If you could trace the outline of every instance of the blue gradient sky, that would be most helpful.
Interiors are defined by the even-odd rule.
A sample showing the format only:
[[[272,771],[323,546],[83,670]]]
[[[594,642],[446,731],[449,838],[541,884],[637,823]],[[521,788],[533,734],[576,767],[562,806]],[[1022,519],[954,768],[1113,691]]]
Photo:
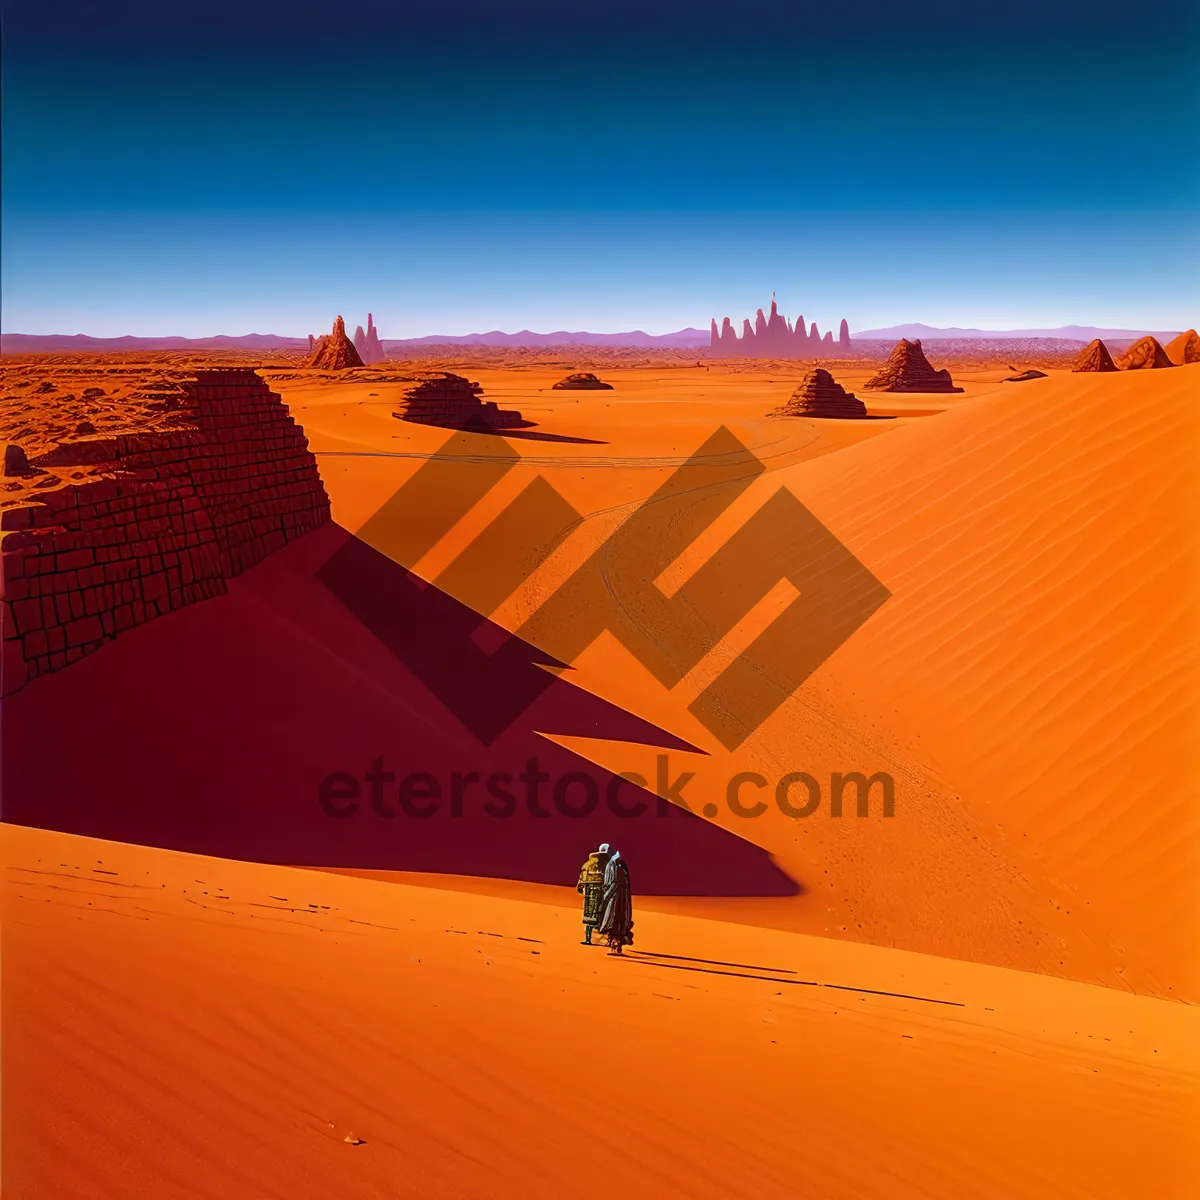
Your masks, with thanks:
[[[999,328],[1074,322],[1152,328],[1186,328],[1200,317],[1200,60],[1196,13],[1179,4],[1151,5],[1131,38],[1127,8],[1102,2],[896,5],[844,0],[835,14],[779,4],[554,5],[533,0],[506,6],[447,0],[436,10],[366,0],[335,20],[326,5],[124,4],[49,3],[4,15],[3,330],[32,333],[185,334],[323,331],[337,311],[356,323],[371,308],[385,337],[517,328],[663,331],[751,313],[776,290],[784,310],[832,326],[844,315],[855,329],[906,321]]]

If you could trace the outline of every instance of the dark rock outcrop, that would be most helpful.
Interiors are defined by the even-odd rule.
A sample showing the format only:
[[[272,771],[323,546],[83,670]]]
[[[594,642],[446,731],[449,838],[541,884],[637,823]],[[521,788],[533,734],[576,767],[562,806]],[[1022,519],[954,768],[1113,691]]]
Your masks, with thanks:
[[[23,448],[16,444],[10,444],[5,447],[4,458],[4,475],[8,477],[17,477],[31,475],[36,471],[31,465]]]
[[[312,368],[327,370],[341,370],[354,367],[362,367],[364,364],[354,345],[346,334],[343,317],[339,315],[334,322],[331,334],[321,339],[307,365]]]
[[[490,430],[523,427],[531,425],[515,410],[500,410],[494,402],[480,401],[481,385],[456,374],[441,372],[426,379],[407,392],[403,408],[393,413],[396,418],[411,422],[450,428]]]
[[[772,416],[798,416],[822,418],[862,419],[867,417],[867,411],[863,402],[835,381],[829,371],[823,368],[815,368],[808,373],[787,404],[772,412]]]
[[[1115,364],[1119,370],[1132,370],[1168,368],[1175,365],[1157,339],[1152,336],[1146,336],[1133,343],[1127,350],[1115,359]]]
[[[1200,336],[1194,328],[1178,335],[1165,348],[1166,355],[1174,365],[1179,365],[1200,362]]]
[[[1003,382],[1019,382],[1032,380],[1047,377],[1045,372],[1034,369],[1029,369],[1006,378]],[[1010,370],[1016,372],[1017,368],[1010,366]]]
[[[851,347],[851,343],[848,323],[846,319],[842,319],[840,323],[838,338],[839,349],[844,353],[849,354]]]
[[[1075,372],[1114,372],[1118,369],[1103,341],[1095,338],[1081,353],[1072,369]]]
[[[869,389],[897,392],[962,392],[962,388],[955,386],[948,370],[935,370],[925,356],[920,339],[913,340],[901,339],[893,349],[886,363],[864,386]]]
[[[574,373],[554,384],[552,390],[612,390],[612,385],[602,381],[593,373],[584,372],[580,373]]]

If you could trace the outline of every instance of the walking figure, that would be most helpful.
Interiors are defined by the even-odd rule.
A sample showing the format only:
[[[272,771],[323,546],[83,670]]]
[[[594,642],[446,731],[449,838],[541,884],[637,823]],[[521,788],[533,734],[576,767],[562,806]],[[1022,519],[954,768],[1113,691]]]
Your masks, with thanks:
[[[600,934],[607,939],[610,954],[621,955],[623,946],[633,944],[633,925],[630,878],[627,866],[619,851],[613,850],[604,870],[604,881],[601,916],[597,927]]]
[[[604,888],[604,874],[610,855],[610,844],[604,843],[595,851],[591,852],[580,871],[577,889],[584,896],[583,915],[584,937],[581,944],[591,945],[593,933],[600,919]]]

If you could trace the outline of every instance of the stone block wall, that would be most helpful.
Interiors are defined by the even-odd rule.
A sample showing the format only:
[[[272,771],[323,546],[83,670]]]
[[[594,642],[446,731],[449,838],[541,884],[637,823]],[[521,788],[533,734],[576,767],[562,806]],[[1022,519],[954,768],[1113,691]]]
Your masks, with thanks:
[[[252,370],[202,371],[186,390],[172,429],[68,444],[34,461],[40,465],[75,464],[90,466],[97,479],[44,493],[38,503],[6,511],[0,519],[3,641],[2,692],[9,693],[36,676],[67,666],[134,625],[226,591],[226,581],[330,518],[330,503],[304,435],[277,394]]]

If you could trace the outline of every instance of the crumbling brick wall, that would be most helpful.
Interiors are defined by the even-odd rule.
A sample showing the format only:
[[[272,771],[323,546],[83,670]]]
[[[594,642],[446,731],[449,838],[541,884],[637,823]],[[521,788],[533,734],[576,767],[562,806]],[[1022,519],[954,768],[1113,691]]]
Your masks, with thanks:
[[[67,444],[36,461],[53,466],[59,458],[91,467],[95,480],[44,493],[38,503],[6,511],[0,518],[3,638],[3,693],[11,692],[31,678],[67,666],[132,626],[199,600],[224,593],[227,580],[329,519],[330,505],[306,439],[279,396],[253,370],[202,371],[186,390],[171,430]]]

